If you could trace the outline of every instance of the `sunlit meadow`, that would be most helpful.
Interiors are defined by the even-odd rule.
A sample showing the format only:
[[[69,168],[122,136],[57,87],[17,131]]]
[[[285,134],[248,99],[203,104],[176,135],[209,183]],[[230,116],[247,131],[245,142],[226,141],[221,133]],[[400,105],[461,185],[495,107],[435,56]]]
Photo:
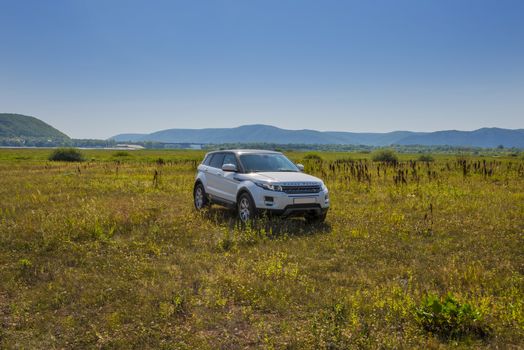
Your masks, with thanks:
[[[318,153],[319,157],[290,152],[288,157],[305,164],[307,172],[322,178],[330,190],[332,207],[324,225],[308,226],[300,219],[261,218],[253,227],[239,228],[233,212],[215,206],[201,214],[193,209],[192,193],[195,170],[204,153],[200,151],[84,151],[86,162],[72,163],[47,161],[50,150],[0,150],[0,348],[88,348],[215,349],[266,348],[270,349],[421,348],[471,347],[520,348],[524,342],[524,159],[517,157],[434,155],[434,161],[419,161],[417,155],[402,154],[398,162],[373,162],[370,154],[342,153]]]

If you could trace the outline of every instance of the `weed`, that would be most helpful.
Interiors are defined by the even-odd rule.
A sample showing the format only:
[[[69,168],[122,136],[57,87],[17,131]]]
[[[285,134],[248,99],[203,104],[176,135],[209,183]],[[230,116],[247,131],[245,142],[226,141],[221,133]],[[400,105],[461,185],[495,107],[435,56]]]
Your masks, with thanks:
[[[28,259],[20,259],[18,263],[22,271],[26,271],[29,270],[32,266],[32,262]]]
[[[447,294],[443,299],[433,294],[429,294],[424,298],[416,309],[416,318],[421,327],[425,330],[446,339],[458,339],[466,337],[484,337],[488,335],[488,327],[484,322],[481,313],[469,303],[461,303],[451,294]]]
[[[35,278],[35,274],[33,264],[31,260],[25,258],[18,260],[19,273],[19,277],[24,281],[28,283],[32,283]]]
[[[159,315],[163,318],[170,318],[177,315],[183,315],[187,313],[187,303],[186,298],[183,294],[179,294],[175,293],[169,300],[165,301],[161,301],[159,304]]]
[[[316,340],[316,347],[328,349],[343,349],[349,347],[348,340],[343,331],[348,321],[348,308],[344,302],[336,302],[321,311],[314,320],[313,325],[313,334]]]

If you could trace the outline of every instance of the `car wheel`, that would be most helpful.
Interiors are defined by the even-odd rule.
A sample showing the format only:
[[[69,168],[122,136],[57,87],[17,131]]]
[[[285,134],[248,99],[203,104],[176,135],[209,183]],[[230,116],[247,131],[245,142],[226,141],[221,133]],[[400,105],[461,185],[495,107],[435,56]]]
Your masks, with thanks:
[[[316,215],[309,215],[305,217],[307,223],[310,224],[319,224],[324,222],[326,218],[327,214],[328,213],[322,213],[324,214]]]
[[[194,191],[194,205],[197,210],[200,210],[206,207],[209,203],[207,199],[207,194],[206,196],[205,190],[202,184],[200,183],[199,183],[195,186]]]
[[[257,211],[253,201],[251,197],[248,193],[243,193],[240,197],[238,201],[238,216],[240,220],[244,223],[245,223],[256,218]]]

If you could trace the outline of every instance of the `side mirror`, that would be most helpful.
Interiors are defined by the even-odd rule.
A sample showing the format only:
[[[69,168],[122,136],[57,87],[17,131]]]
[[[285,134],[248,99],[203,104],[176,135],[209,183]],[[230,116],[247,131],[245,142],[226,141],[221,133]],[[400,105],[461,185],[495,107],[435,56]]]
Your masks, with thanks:
[[[223,164],[222,166],[222,170],[226,172],[237,172],[237,168],[236,165],[228,163],[229,164]]]
[[[305,171],[304,170],[304,165],[299,163],[300,164],[296,164],[296,165],[301,172]]]

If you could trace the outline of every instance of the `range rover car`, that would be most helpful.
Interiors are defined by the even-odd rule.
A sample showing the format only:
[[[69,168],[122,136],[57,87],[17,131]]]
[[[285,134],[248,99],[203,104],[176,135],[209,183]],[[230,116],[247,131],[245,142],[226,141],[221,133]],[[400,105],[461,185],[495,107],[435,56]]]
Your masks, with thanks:
[[[324,222],[330,205],[328,190],[321,179],[304,173],[304,167],[300,164],[295,164],[280,152],[261,150],[226,150],[207,153],[202,163],[198,167],[194,185],[194,205],[196,209],[200,210],[212,204],[217,204],[236,209],[240,220],[246,222],[255,218],[263,212],[287,217],[296,216],[304,216],[307,222]]]

